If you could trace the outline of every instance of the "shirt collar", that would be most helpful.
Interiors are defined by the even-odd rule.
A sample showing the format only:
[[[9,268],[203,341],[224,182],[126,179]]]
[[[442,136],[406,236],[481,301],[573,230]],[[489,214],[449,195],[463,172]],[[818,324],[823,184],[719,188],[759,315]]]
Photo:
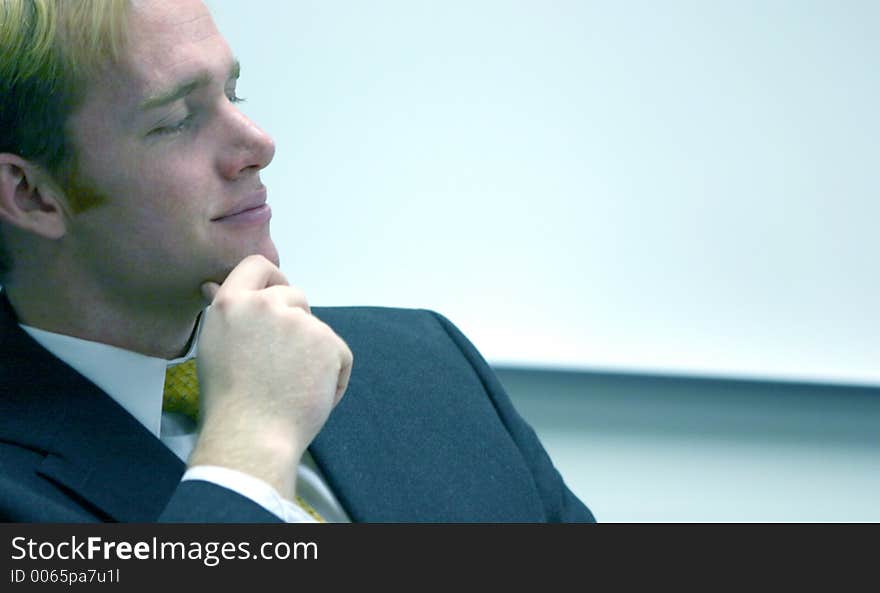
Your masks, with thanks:
[[[196,356],[203,315],[199,315],[189,349],[184,356],[169,360],[149,356],[110,345],[56,333],[21,324],[20,327],[45,348],[105,392],[151,432],[159,438],[162,418],[162,401],[166,369]]]

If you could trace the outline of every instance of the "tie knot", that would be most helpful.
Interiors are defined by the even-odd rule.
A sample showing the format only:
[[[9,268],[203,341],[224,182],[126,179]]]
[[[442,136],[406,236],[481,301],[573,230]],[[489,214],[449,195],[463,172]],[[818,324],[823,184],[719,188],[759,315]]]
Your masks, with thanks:
[[[181,413],[186,415],[195,421],[198,419],[199,403],[198,399],[199,391],[198,379],[195,359],[191,359],[183,363],[167,368],[163,396],[163,411]]]

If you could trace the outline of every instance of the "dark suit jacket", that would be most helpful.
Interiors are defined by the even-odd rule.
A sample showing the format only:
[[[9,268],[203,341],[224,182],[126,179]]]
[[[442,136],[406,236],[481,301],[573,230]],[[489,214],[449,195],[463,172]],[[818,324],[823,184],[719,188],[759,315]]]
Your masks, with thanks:
[[[430,311],[377,308],[316,308],[312,310],[345,340],[355,356],[349,388],[309,450],[353,522],[498,522],[593,521],[591,513],[567,488],[530,426],[518,415],[490,368],[470,343],[448,320]],[[31,339],[19,326],[5,295],[0,296],[0,521],[15,522],[270,522],[278,519],[254,503],[225,488],[201,481],[179,482],[185,465],[109,396]]]

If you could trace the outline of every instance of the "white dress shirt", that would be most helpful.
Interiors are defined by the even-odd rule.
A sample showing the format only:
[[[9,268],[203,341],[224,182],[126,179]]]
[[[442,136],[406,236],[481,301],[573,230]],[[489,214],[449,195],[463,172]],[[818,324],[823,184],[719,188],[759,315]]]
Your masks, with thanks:
[[[162,405],[166,368],[196,357],[201,317],[192,344],[185,356],[171,360],[152,357],[105,344],[59,334],[20,324],[22,328],[41,345],[108,394],[182,460],[186,462],[193,449],[198,436],[196,423],[182,414],[162,412]],[[268,483],[242,472],[217,466],[198,466],[187,469],[182,480],[198,479],[211,482],[234,491],[252,500],[287,523],[316,521],[295,502],[285,499]],[[301,497],[329,522],[351,522],[327,484],[307,450],[297,469],[297,494]]]

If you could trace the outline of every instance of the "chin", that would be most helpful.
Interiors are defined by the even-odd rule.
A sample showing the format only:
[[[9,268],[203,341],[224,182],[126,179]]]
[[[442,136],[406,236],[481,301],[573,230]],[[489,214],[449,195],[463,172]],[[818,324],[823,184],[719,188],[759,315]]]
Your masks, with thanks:
[[[280,268],[280,258],[276,247],[271,239],[268,239],[264,245],[254,252],[256,254],[262,255],[276,266]]]
[[[234,261],[226,262],[231,265],[228,270],[229,272],[244,259],[251,255],[261,255],[271,262],[277,267],[280,267],[280,258],[277,250],[271,238],[257,245],[251,247],[253,248],[241,250],[237,255],[233,257]]]
[[[222,284],[235,267],[240,264],[242,260],[251,255],[261,255],[271,262],[277,267],[280,267],[280,259],[277,249],[271,239],[267,238],[257,244],[253,244],[248,247],[242,247],[215,254],[212,267],[214,272],[206,274],[201,281],[209,280]]]

